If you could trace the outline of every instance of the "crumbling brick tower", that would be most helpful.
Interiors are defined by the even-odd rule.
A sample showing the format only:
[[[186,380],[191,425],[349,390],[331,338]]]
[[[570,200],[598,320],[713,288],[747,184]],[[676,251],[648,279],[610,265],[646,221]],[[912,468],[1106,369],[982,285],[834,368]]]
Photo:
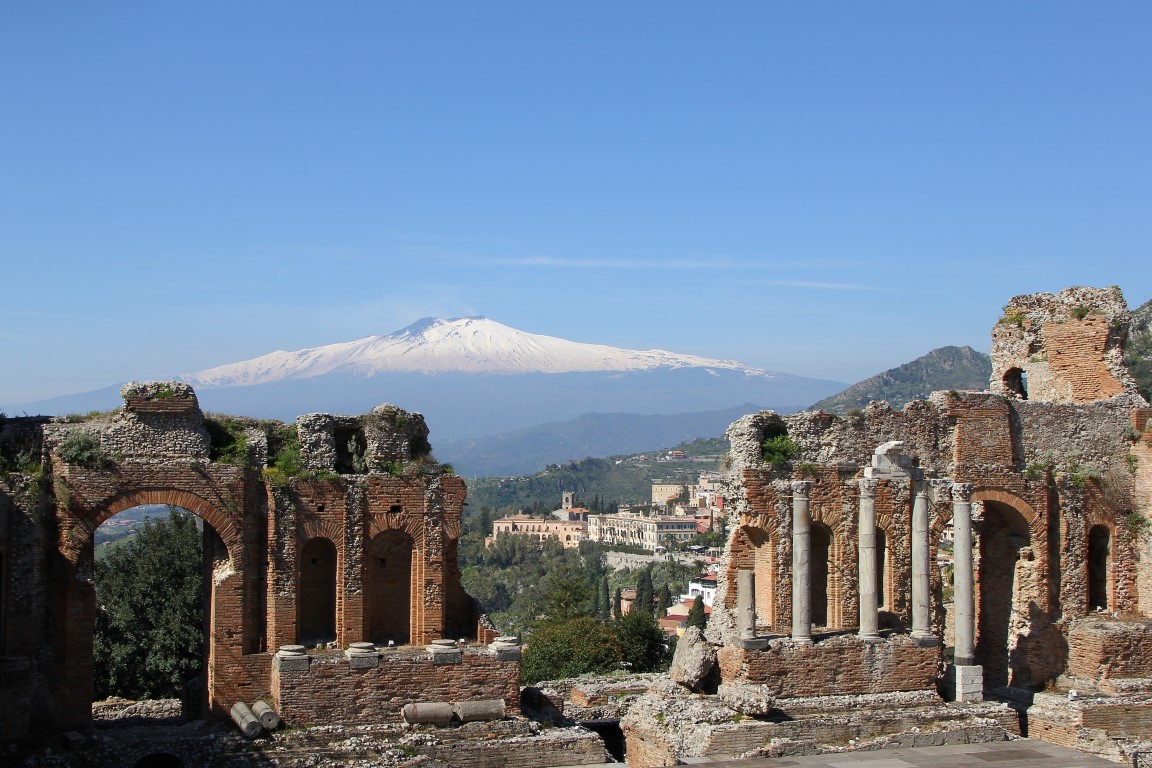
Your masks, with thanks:
[[[174,504],[204,521],[207,662],[204,704],[212,714],[225,714],[236,701],[290,702],[298,723],[330,719],[358,722],[400,719],[400,707],[434,692],[446,700],[480,698],[486,689],[517,706],[518,648],[445,647],[459,638],[488,642],[494,633],[480,625],[475,605],[461,587],[456,552],[465,489],[463,481],[431,457],[424,417],[385,405],[363,416],[308,414],[291,425],[228,417],[204,418],[192,388],[177,381],[126,384],[123,409],[87,420],[10,419],[0,425],[6,472],[0,495],[0,710],[9,710],[0,731],[0,741],[42,731],[89,730],[93,689],[92,635],[96,606],[93,566],[93,531],[112,515],[141,504]],[[320,645],[338,650],[279,663],[278,648]],[[376,698],[371,712],[358,712],[345,706],[351,698]],[[354,660],[342,651],[356,643]]]
[[[854,702],[837,722],[803,728],[799,722],[833,706],[819,697],[856,695],[881,710],[894,695],[938,701],[937,686],[968,707],[985,698],[1030,702],[1034,691],[1060,685],[1130,697],[1107,703],[1125,736],[1152,737],[1143,722],[1152,721],[1152,636],[1152,554],[1148,542],[1152,504],[1152,413],[1122,363],[1129,314],[1119,289],[1072,288],[1058,293],[1015,297],[993,330],[993,375],[988,392],[938,392],[897,412],[881,401],[845,418],[818,410],[784,417],[767,411],[744,417],[729,427],[728,505],[737,518],[719,578],[706,641],[717,659],[713,674],[687,683],[697,691],[718,690],[718,701],[745,717],[783,711],[796,721],[789,729],[764,727],[763,739],[819,737],[836,729],[845,740],[875,733],[882,716],[850,728]],[[718,753],[733,736],[714,729],[678,753],[665,711],[659,725],[641,715],[626,723],[630,756],[641,765],[665,764],[675,756]],[[1030,733],[1072,744],[1104,716],[1081,709],[1075,715],[1032,707]],[[925,729],[939,727],[939,710],[892,718]],[[1014,718],[992,708],[982,712],[1012,731]],[[936,672],[949,646],[956,654],[946,679]],[[747,752],[752,724],[738,742]]]

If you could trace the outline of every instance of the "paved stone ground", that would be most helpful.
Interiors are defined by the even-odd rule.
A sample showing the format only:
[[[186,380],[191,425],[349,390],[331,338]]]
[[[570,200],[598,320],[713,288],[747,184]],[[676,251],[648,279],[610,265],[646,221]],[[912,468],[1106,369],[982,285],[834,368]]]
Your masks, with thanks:
[[[684,764],[707,766],[711,768],[1001,768],[1116,768],[1121,764],[1037,740],[1022,739],[994,743],[915,748],[903,748],[765,759],[729,760],[706,758],[684,758]],[[605,764],[605,768],[614,764]]]

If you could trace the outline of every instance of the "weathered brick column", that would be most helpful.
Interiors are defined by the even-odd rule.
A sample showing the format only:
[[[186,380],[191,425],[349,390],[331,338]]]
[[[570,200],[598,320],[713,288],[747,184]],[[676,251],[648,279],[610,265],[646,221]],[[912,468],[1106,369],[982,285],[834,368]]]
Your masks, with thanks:
[[[793,545],[792,624],[792,638],[795,643],[812,644],[811,629],[810,551],[811,543],[809,497],[811,481],[793,481],[791,487],[793,494],[793,509],[792,532]]]
[[[875,505],[877,480],[868,478],[860,478],[859,483],[860,494],[858,517],[858,574],[859,596],[859,637],[865,640],[879,640],[878,625],[878,615],[879,607],[877,587],[876,536],[876,514]]]

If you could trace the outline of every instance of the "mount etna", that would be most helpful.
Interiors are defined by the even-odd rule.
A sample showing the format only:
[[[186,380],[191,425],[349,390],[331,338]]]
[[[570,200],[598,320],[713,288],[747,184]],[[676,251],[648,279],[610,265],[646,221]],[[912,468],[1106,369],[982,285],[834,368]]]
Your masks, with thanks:
[[[362,413],[385,401],[425,414],[440,458],[452,460],[467,474],[465,449],[493,436],[594,413],[619,422],[624,414],[697,419],[696,414],[747,409],[768,408],[789,413],[843,389],[845,384],[759,369],[733,360],[718,360],[655,349],[643,351],[577,342],[520,331],[481,316],[450,319],[426,318],[393,333],[294,351],[277,351],[252,359],[173,377],[194,385],[203,410],[289,420],[308,412]],[[119,385],[99,390],[12,407],[9,412],[62,414],[119,407]],[[628,420],[633,431],[619,452],[635,450],[634,446],[659,448],[668,434],[668,418]],[[661,425],[650,446],[639,430],[645,424]],[[564,458],[550,451],[542,451],[541,465]],[[485,469],[498,469],[498,464],[485,462]]]

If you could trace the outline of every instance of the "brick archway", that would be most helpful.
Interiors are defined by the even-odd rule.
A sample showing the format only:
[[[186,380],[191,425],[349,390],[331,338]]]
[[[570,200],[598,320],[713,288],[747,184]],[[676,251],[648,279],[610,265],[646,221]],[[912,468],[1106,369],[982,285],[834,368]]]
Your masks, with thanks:
[[[115,515],[138,506],[157,505],[180,507],[194,514],[213,528],[224,544],[234,565],[242,563],[242,541],[239,531],[231,518],[215,505],[203,498],[187,491],[171,488],[144,488],[123,492],[96,505],[97,513],[90,518],[78,518],[75,525],[65,535],[60,547],[62,554],[75,564],[86,547],[92,544],[95,531],[99,526]]]

